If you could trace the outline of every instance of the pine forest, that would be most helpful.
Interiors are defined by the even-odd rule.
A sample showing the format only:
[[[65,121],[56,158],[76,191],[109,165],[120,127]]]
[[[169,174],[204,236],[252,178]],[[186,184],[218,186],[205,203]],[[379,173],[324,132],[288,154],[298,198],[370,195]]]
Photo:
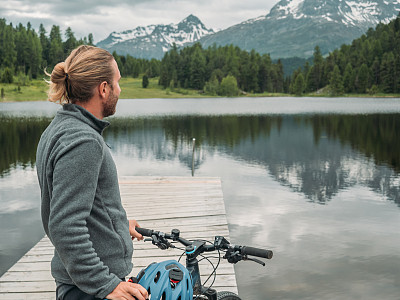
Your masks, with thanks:
[[[310,64],[306,63],[291,74],[284,74],[283,65],[280,60],[273,62],[268,54],[260,54],[254,51],[245,51],[234,45],[220,46],[212,46],[205,49],[198,43],[182,48],[174,47],[166,53],[161,61],[154,59],[150,60],[118,55],[115,51],[113,55],[119,66],[122,76],[133,77],[158,78],[159,85],[165,88],[181,88],[198,90],[207,95],[236,96],[249,93],[282,93],[299,95],[320,93],[334,96],[348,94],[400,93],[400,16],[388,24],[378,24],[375,29],[370,28],[366,33],[348,45],[343,45],[324,58],[317,44]],[[70,27],[62,34],[59,26],[53,25],[49,34],[41,24],[37,33],[28,22],[26,26],[19,24],[15,27],[4,19],[0,19],[0,82],[5,83],[17,82],[23,85],[27,80],[44,78],[44,70],[51,71],[55,64],[65,59],[72,49],[82,44],[94,45],[92,33],[82,39],[76,38]]]

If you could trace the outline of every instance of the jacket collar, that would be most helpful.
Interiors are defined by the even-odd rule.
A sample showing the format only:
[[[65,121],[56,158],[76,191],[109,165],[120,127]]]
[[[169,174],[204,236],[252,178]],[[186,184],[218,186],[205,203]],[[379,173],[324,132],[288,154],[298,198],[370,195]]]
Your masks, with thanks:
[[[104,130],[107,127],[111,124],[107,121],[103,120],[97,118],[91,113],[81,106],[74,104],[69,103],[63,105],[62,110],[59,111],[60,114],[64,114],[73,116],[92,127],[93,128],[101,135]]]

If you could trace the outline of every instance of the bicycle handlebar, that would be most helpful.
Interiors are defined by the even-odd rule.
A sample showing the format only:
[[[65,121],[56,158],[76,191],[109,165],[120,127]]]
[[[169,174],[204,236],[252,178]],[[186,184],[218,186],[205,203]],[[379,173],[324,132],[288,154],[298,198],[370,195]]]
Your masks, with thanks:
[[[153,232],[153,230],[139,227],[137,227],[135,228],[137,232],[141,234],[142,236],[146,236],[151,237]]]
[[[264,258],[271,259],[273,256],[273,252],[270,250],[263,249],[252,247],[246,246],[242,246],[241,251],[242,254],[250,255]]]
[[[235,246],[234,248],[240,251],[240,254],[254,256],[263,258],[270,259],[273,257],[273,252],[270,250],[246,246]],[[142,235],[144,236],[151,237],[154,235],[158,236],[161,235],[166,238],[169,239],[176,240],[180,242],[186,246],[192,243],[178,236],[174,236],[173,234],[169,234],[163,233],[149,229],[138,227],[136,227],[136,231]],[[225,243],[221,248],[225,248],[226,249],[230,248],[231,245],[230,245],[228,241],[226,245]],[[215,250],[215,248],[211,248],[207,250]]]

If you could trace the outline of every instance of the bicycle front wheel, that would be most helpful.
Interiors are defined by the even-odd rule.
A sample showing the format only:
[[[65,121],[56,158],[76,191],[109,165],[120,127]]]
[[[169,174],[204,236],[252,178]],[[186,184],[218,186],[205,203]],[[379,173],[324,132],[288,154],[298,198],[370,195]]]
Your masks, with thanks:
[[[225,291],[220,291],[222,292],[217,292],[217,300],[241,300],[241,298],[236,294],[231,292]]]

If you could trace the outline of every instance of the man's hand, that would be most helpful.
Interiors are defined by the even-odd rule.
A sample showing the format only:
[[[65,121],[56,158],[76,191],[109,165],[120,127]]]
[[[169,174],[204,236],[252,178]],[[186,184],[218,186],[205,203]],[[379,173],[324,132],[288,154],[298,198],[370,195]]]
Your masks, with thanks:
[[[137,238],[137,240],[142,240],[144,239],[142,235],[136,231],[135,227],[140,227],[136,220],[129,220],[129,228],[130,234],[132,238],[132,241],[135,238]]]
[[[120,282],[117,287],[113,290],[113,292],[106,296],[106,299],[113,300],[144,300],[148,299],[148,293],[146,289],[145,288],[138,284],[127,282]]]

